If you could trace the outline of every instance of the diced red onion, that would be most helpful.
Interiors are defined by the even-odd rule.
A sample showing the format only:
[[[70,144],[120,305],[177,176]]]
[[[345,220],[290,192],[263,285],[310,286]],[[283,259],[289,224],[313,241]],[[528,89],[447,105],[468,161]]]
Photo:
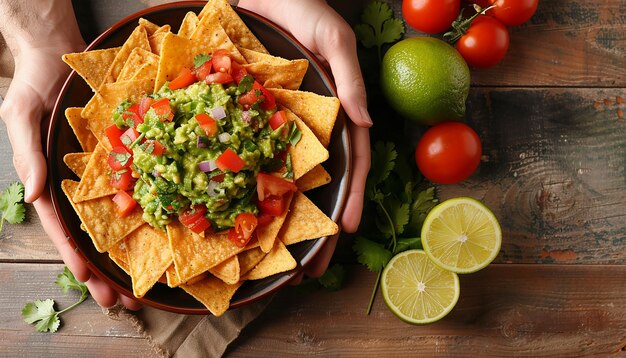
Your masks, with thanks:
[[[222,119],[226,117],[226,114],[224,108],[221,106],[215,107],[217,108],[212,109],[212,114],[213,118],[217,120]]]
[[[222,143],[224,143],[229,142],[231,137],[229,133],[228,133],[225,132],[218,135],[218,140]]]
[[[197,139],[197,148],[206,148],[208,145],[208,138],[205,136],[198,136]]]
[[[214,160],[210,160],[208,161],[204,161],[199,163],[198,165],[198,169],[203,172],[208,173],[206,172],[210,172],[217,168],[216,164]]]
[[[218,195],[218,194],[215,189],[217,189],[219,185],[220,184],[216,182],[211,180],[208,185],[207,188],[207,193],[210,197],[214,197]]]
[[[155,170],[152,174],[154,175],[152,176],[159,177],[161,176],[161,173]]]
[[[252,119],[252,115],[251,115],[250,111],[243,111],[242,114],[242,120],[247,123],[249,124]]]

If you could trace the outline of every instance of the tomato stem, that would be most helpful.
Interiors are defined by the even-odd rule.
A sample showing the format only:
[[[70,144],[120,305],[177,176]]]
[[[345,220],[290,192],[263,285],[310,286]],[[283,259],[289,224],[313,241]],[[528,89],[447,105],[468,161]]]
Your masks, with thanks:
[[[451,24],[453,30],[448,32],[443,35],[446,40],[452,45],[454,44],[466,33],[474,19],[480,15],[484,14],[489,10],[495,7],[495,5],[492,5],[486,8],[483,8],[477,4],[473,4],[474,9],[476,13],[467,19],[463,19],[463,14],[461,13],[457,19]]]

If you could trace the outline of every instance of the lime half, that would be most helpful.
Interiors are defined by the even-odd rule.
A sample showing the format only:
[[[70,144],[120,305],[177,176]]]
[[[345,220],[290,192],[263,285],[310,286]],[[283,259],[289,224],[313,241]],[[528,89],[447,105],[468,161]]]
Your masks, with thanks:
[[[396,255],[387,264],[381,276],[381,288],[384,299],[390,310],[401,319],[411,324],[424,324],[436,322],[449,313],[458,301],[460,289],[458,276],[452,272],[444,270],[434,264],[422,250],[409,250]]]
[[[443,268],[458,273],[469,273],[477,271],[485,267],[494,260],[500,251],[501,243],[501,230],[498,221],[494,215],[487,207],[477,200],[470,198],[461,197],[447,200],[434,207],[427,216],[422,228],[421,238],[424,250],[434,263]]]

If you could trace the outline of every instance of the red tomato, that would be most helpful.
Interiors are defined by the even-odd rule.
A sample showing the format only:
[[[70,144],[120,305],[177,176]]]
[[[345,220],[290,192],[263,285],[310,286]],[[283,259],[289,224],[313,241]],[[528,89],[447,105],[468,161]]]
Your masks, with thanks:
[[[235,226],[229,230],[229,238],[236,246],[241,247],[245,247],[250,240],[254,231],[258,224],[257,217],[250,213],[241,213],[236,216],[235,222]]]
[[[149,153],[156,156],[162,156],[165,151],[165,147],[159,142],[155,140],[149,140],[145,141],[146,149],[152,146],[152,151]]]
[[[270,127],[274,130],[278,129],[281,125],[287,122],[287,119],[284,111],[276,111],[269,120]]]
[[[207,209],[205,205],[198,205],[194,205],[192,209],[191,208],[179,215],[179,221],[184,225],[188,226],[192,224],[198,220],[198,218],[203,217]]]
[[[199,67],[194,70],[195,74],[198,80],[204,81],[209,74],[211,73],[212,67],[212,61],[206,61]]]
[[[118,217],[124,217],[131,213],[137,204],[137,202],[125,191],[121,190],[112,198],[113,202],[117,204],[118,208]]]
[[[243,77],[244,77],[248,74],[246,69],[241,65],[235,61],[232,61],[231,68],[231,74],[236,83],[239,84],[239,83]]]
[[[216,164],[219,169],[223,171],[227,170],[227,169],[232,171],[236,173],[238,172],[245,166],[245,162],[233,151],[228,147],[216,160]]]
[[[217,73],[213,73],[209,74],[205,79],[206,84],[224,84],[228,83],[233,82],[233,78],[230,74],[221,72],[215,72]]]
[[[194,233],[199,234],[205,231],[211,227],[211,223],[210,222],[205,216],[200,216],[195,222],[190,225],[189,224],[189,229],[194,232]]]
[[[445,31],[450,28],[452,23],[458,16],[460,12],[460,0],[403,0],[402,7],[403,16],[408,24],[416,30],[430,34],[437,34]]]
[[[289,192],[296,192],[297,188],[295,184],[282,178],[277,177],[269,174],[263,173],[259,173],[257,176],[257,192],[259,201],[265,200],[265,198],[273,195],[278,196],[282,196]]]
[[[215,72],[219,72],[231,74],[231,67],[232,63],[229,52],[225,50],[218,50],[213,54],[212,61],[212,66]]]
[[[457,183],[466,179],[475,171],[480,162],[482,152],[480,139],[474,130],[462,122],[446,122],[434,126],[427,130],[419,141],[415,155],[417,165],[422,174],[432,182],[447,184]]]
[[[105,129],[105,133],[112,147],[123,146],[124,146],[120,138],[124,132],[124,130],[120,129],[114,124]]]
[[[507,28],[495,18],[485,15],[481,15],[473,20],[468,30],[456,43],[456,48],[469,65],[476,68],[487,68],[498,64],[505,56],[509,47],[509,34]]]
[[[189,68],[183,67],[176,78],[172,80],[169,84],[169,89],[174,90],[184,88],[196,82],[197,81],[196,77]]]
[[[156,115],[158,116],[161,121],[172,121],[174,117],[174,114],[170,106],[169,98],[163,98],[156,101],[151,106],[154,110]]]
[[[272,216],[279,216],[283,214],[286,208],[287,204],[287,195],[280,196],[274,195],[266,196],[265,199],[257,202],[257,206],[261,212],[261,213],[266,214]]]
[[[212,177],[211,176],[211,180],[218,183],[222,183],[223,182],[225,178],[225,174],[223,173],[219,174],[218,174]]]
[[[124,147],[128,148],[130,151],[130,146],[140,135],[138,131],[136,129],[132,128],[128,128],[120,137],[120,139]]]
[[[124,146],[115,146],[109,154],[107,161],[109,165],[114,171],[118,171],[122,169],[127,168],[132,164],[133,158],[132,156]]]
[[[502,23],[507,26],[518,26],[530,20],[536,11],[538,4],[538,0],[490,0],[491,4],[495,5],[495,8],[489,10],[487,14],[494,16]]]
[[[199,125],[204,131],[207,135],[208,137],[212,137],[216,135],[218,131],[217,123],[216,120],[209,116],[208,114],[204,113],[200,113],[195,116],[195,118]]]
[[[122,169],[122,170],[111,173],[110,182],[111,186],[117,189],[124,190],[129,190],[133,188],[134,183],[131,170],[129,169]]]
[[[249,108],[256,103],[261,99],[262,99],[262,96],[258,96],[255,89],[253,89],[239,96],[238,102],[245,108]]]
[[[143,121],[143,117],[144,117],[146,112],[150,109],[151,105],[155,102],[153,98],[147,96],[143,98],[142,99],[139,105],[139,114]]]
[[[122,117],[125,121],[127,124],[129,119],[133,121],[133,127],[135,127],[139,124],[143,123],[143,117],[140,115],[139,110],[139,105],[137,104],[133,104],[122,113]]]
[[[261,91],[262,95],[263,103],[262,101],[260,105],[261,109],[266,110],[270,110],[276,107],[276,104],[274,96],[269,92],[266,88],[256,81],[254,81],[252,88],[253,90],[257,90]]]

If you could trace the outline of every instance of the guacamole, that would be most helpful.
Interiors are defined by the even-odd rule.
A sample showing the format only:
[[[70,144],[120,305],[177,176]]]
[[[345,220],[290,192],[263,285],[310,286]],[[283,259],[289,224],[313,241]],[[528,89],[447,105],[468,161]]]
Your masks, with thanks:
[[[239,102],[239,96],[251,91],[254,80],[249,74],[236,85],[209,84],[199,81],[181,89],[171,90],[167,83],[157,92],[144,99],[153,103],[143,114],[143,122],[128,120],[125,115],[132,104],[128,102],[121,103],[113,114],[113,121],[122,129],[134,127],[138,137],[128,144],[133,156],[132,169],[135,181],[133,197],[143,209],[143,219],[154,227],[164,229],[168,223],[197,205],[207,206],[205,215],[215,230],[233,227],[236,216],[245,212],[257,215],[256,196],[256,176],[260,171],[271,172],[283,167],[283,176],[291,180],[290,158],[285,156],[290,137],[297,128],[292,122],[286,122],[274,130],[267,122],[277,109],[263,110],[258,103],[244,107]],[[232,151],[241,161],[241,168],[225,168],[219,161]],[[168,102],[173,117],[165,115],[161,106]],[[207,129],[206,118],[210,118],[213,130]]]

